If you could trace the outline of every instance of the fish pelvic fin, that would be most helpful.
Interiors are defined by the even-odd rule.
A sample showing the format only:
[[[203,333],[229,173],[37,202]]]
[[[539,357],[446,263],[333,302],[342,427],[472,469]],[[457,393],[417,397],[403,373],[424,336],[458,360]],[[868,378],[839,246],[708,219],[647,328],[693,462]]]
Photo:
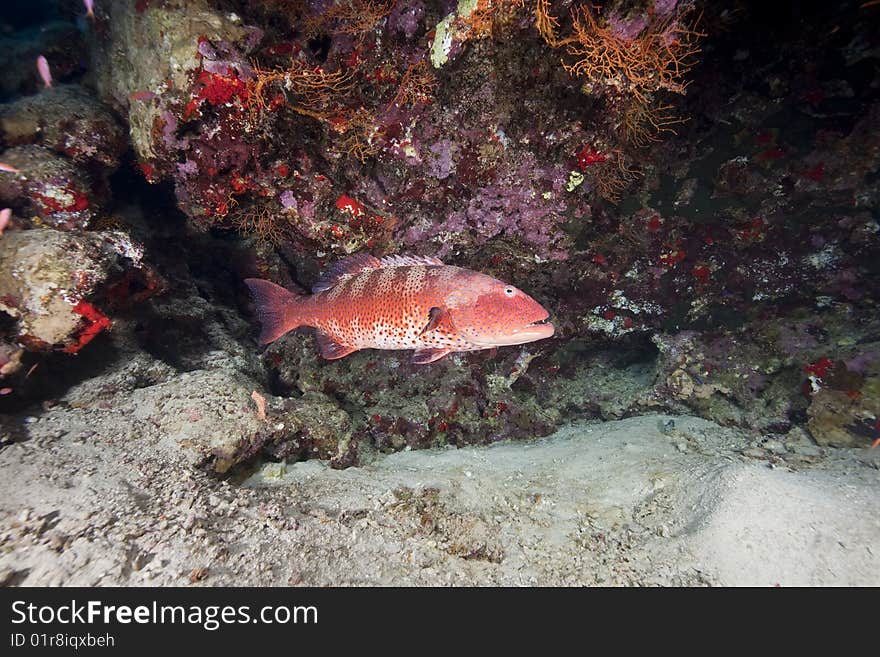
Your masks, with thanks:
[[[436,361],[444,357],[448,354],[452,352],[452,349],[447,347],[441,347],[439,348],[421,348],[416,350],[413,354],[410,362],[414,364],[428,364]]]
[[[358,348],[343,344],[324,332],[319,330],[316,334],[317,341],[321,352],[322,357],[328,360],[334,360],[342,358],[358,350]]]
[[[288,332],[302,325],[301,316],[301,304],[303,297],[281,286],[266,280],[249,278],[244,280],[253,295],[257,314],[262,326],[258,342],[265,345],[273,342]]]

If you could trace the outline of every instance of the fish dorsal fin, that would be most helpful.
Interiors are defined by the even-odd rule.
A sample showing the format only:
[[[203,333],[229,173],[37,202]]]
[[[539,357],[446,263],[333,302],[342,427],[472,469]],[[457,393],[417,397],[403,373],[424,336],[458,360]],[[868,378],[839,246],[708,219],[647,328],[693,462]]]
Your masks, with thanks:
[[[406,254],[386,256],[380,259],[365,253],[360,253],[342,259],[334,263],[323,272],[312,288],[313,293],[325,291],[348,277],[367,271],[384,268],[421,265],[443,265],[442,260],[429,256],[419,256]]]
[[[361,253],[347,257],[335,262],[326,269],[321,275],[318,280],[312,287],[312,292],[317,293],[328,289],[332,287],[342,280],[349,277],[365,271],[381,268],[383,266],[378,258],[366,253]]]
[[[395,267],[421,265],[445,265],[442,261],[437,258],[430,256],[421,256],[406,254],[384,256],[380,261],[382,267]]]

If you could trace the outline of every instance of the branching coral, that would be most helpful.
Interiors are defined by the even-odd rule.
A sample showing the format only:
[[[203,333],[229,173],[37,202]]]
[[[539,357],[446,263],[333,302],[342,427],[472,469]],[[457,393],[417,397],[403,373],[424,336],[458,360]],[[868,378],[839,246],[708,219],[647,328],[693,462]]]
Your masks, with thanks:
[[[363,162],[369,157],[378,153],[380,149],[379,140],[381,133],[377,117],[401,107],[414,107],[420,104],[428,104],[434,93],[436,82],[425,60],[421,60],[408,67],[401,78],[394,95],[390,101],[375,109],[360,107],[330,119],[332,130],[343,136],[337,142],[342,152]]]
[[[275,108],[280,104],[299,114],[315,119],[330,127],[332,131],[343,136],[338,142],[343,152],[362,161],[377,151],[372,139],[375,128],[374,114],[362,107],[352,110],[348,109],[343,102],[354,88],[354,77],[352,73],[339,71],[329,72],[320,67],[310,66],[299,60],[292,60],[288,69],[266,70],[255,67],[256,80],[254,92],[253,112],[260,112]],[[281,89],[268,103],[266,98],[273,84]]]
[[[559,27],[559,22],[557,18],[551,14],[550,4],[550,0],[537,0],[534,9],[535,27],[547,43],[553,47],[558,47],[558,42],[557,31]]]
[[[593,9],[581,4],[572,11],[574,36],[548,43],[556,47],[565,46],[566,52],[576,60],[563,66],[573,76],[584,76],[592,83],[617,87],[632,94],[643,102],[648,102],[648,94],[662,90],[681,94],[685,92],[686,83],[683,78],[693,64],[693,56],[699,51],[698,40],[704,35],[686,26],[685,19],[692,9],[687,5],[679,5],[679,9],[664,17],[655,16],[630,30],[608,21],[608,25],[602,25]]]
[[[554,48],[564,48],[569,59],[562,64],[572,76],[586,78],[582,91],[595,94],[618,109],[621,146],[639,148],[659,139],[659,135],[685,120],[674,115],[672,106],[656,100],[657,92],[665,91],[683,94],[687,84],[685,76],[692,66],[699,49],[698,41],[704,35],[694,29],[690,20],[693,4],[675,2],[653,3],[641,14],[637,12],[625,17],[613,8],[600,16],[599,8],[580,3],[571,10],[571,34],[562,36],[559,19],[553,15],[550,0],[536,0],[534,11],[535,27],[547,44]],[[593,172],[598,194],[616,203],[622,191],[638,174],[626,164],[624,154],[616,150],[616,157]]]
[[[341,151],[347,155],[363,162],[369,157],[379,152],[379,146],[377,142],[378,130],[374,114],[368,109],[362,107],[356,110],[349,112],[347,117],[337,117],[331,120],[332,130],[340,135],[337,143]]]
[[[280,86],[279,93],[284,104],[295,112],[321,120],[328,120],[332,114],[331,104],[340,97],[350,93],[354,85],[352,73],[340,71],[329,72],[318,66],[311,66],[302,61],[294,59],[287,69],[264,70],[254,66],[256,81],[254,87],[252,109],[256,112],[264,111],[275,104],[276,95],[267,102],[268,90],[275,85]],[[287,100],[288,93],[291,100]]]
[[[431,72],[427,60],[421,60],[409,66],[402,77],[396,93],[390,104],[400,106],[414,106],[420,103],[427,104],[433,96],[436,88],[437,82]]]
[[[324,32],[335,34],[363,35],[374,29],[379,22],[392,11],[396,0],[343,0],[339,2],[334,2],[326,11],[306,17],[304,24],[304,33],[314,35]]]
[[[674,132],[672,125],[683,123],[685,119],[674,115],[672,105],[662,104],[655,106],[643,102],[635,98],[624,107],[621,126],[622,133],[627,143],[637,147],[642,147],[651,142],[658,141],[660,133],[667,132]]]
[[[616,87],[632,94],[647,103],[649,94],[663,90],[683,94],[686,86],[684,77],[693,65],[693,58],[699,51],[698,40],[705,35],[690,27],[690,15],[695,7],[688,2],[664,2],[662,8],[651,5],[644,14],[625,19],[612,10],[600,18],[599,9],[583,2],[577,4],[570,10],[571,34],[561,35],[560,20],[553,14],[551,0],[536,0],[532,11],[535,27],[546,43],[554,48],[563,48],[573,60],[562,64],[568,72],[577,77],[585,77],[592,84]],[[456,18],[464,25],[462,41],[494,35],[498,26],[506,23],[515,8],[525,6],[525,0],[476,0],[472,9]]]
[[[518,10],[524,6],[524,0],[472,0],[468,3],[460,3],[457,13],[453,15],[451,25],[454,25],[455,38],[461,42],[476,40],[499,36],[510,28],[518,16]]]
[[[516,8],[522,6],[518,0],[477,0],[474,9],[467,17],[463,19],[469,28],[469,38],[483,38],[497,35],[514,17]]]
[[[628,166],[621,152],[615,152],[615,157],[600,164],[595,174],[596,191],[603,198],[614,203],[619,202],[622,193],[632,181],[639,177],[639,173]]]
[[[702,34],[694,28],[694,4],[688,0],[615,0],[600,7],[584,2],[556,4],[572,6],[563,20],[551,0],[474,0],[469,3],[460,3],[456,12],[445,19],[445,34],[452,34],[457,43],[488,37],[496,37],[509,26],[508,16],[530,12],[535,28],[547,45],[564,53],[562,65],[569,74],[584,81],[580,90],[606,106],[608,117],[615,117],[606,127],[603,141],[609,144],[607,163],[590,170],[597,192],[606,199],[617,200],[623,190],[638,174],[627,162],[629,151],[657,140],[662,132],[673,132],[673,126],[684,121],[674,114],[672,106],[658,98],[661,92],[684,93],[687,85],[686,75],[695,62]],[[451,48],[446,47],[433,61],[437,67]]]
[[[253,235],[260,241],[275,245],[282,244],[288,237],[284,228],[287,223],[281,213],[281,208],[273,208],[267,203],[255,202],[246,207],[237,210],[230,215],[230,223],[242,232]]]
[[[259,114],[282,105],[297,113],[319,121],[340,137],[335,141],[341,152],[362,162],[379,152],[380,125],[377,117],[389,109],[406,106],[410,107],[429,103],[437,84],[425,61],[420,61],[410,65],[402,75],[392,98],[387,102],[368,107],[358,102],[355,94],[358,71],[341,71],[329,72],[318,66],[310,66],[295,58],[287,69],[264,70],[254,65],[256,80],[253,91],[252,113]]]

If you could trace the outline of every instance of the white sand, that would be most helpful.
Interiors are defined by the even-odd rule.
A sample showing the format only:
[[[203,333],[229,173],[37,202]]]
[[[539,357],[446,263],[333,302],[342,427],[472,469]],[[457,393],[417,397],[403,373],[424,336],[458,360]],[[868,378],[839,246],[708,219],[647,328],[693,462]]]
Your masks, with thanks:
[[[240,486],[218,481],[154,450],[155,443],[85,444],[73,440],[29,441],[0,451],[0,528],[3,545],[0,568],[8,582],[27,584],[186,584],[195,569],[208,568],[202,584],[581,585],[879,585],[880,575],[876,551],[880,549],[880,450],[830,450],[809,463],[777,445],[772,461],[740,455],[754,439],[696,418],[675,418],[675,429],[659,430],[668,417],[650,416],[607,423],[571,426],[546,439],[488,447],[402,453],[383,457],[370,466],[335,472],[320,462],[267,466]]]

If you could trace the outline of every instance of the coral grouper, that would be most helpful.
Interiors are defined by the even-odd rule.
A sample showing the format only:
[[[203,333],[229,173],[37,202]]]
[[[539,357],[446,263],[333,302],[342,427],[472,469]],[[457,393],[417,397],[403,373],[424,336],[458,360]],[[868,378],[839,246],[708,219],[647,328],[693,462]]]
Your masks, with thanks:
[[[301,296],[265,280],[245,279],[255,298],[262,326],[261,343],[266,345],[299,326],[315,326],[322,355],[328,359],[337,359],[363,348],[392,349],[415,349],[412,362],[422,364],[433,362],[451,352],[478,350],[539,340],[554,335],[554,326],[548,322],[548,312],[527,294],[508,284],[478,272],[444,264],[436,258],[398,255],[379,259],[366,254],[358,254],[335,263],[315,284],[312,296]]]

